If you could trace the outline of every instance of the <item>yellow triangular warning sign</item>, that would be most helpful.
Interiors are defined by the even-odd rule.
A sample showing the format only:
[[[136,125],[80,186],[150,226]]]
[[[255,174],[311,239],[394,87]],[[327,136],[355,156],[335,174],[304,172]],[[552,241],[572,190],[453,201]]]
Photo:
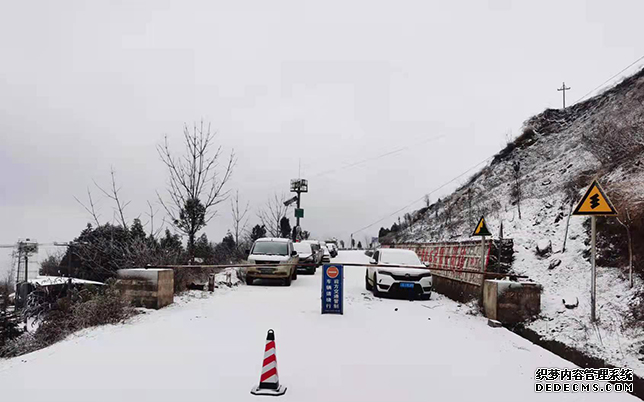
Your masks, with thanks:
[[[480,219],[479,223],[478,223],[474,232],[471,236],[491,236],[491,234],[488,229],[483,216]]]
[[[599,184],[596,180],[594,180],[582,199],[574,210],[573,215],[603,215],[608,216],[613,215],[617,215],[617,212]]]

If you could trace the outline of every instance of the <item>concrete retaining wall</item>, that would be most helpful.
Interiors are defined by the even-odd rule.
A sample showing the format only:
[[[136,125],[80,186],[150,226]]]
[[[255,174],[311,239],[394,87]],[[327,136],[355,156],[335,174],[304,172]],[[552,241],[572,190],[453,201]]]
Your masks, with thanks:
[[[134,306],[154,309],[158,309],[173,303],[174,289],[174,274],[172,269],[155,269],[135,268],[133,269],[123,269],[118,271],[118,279],[116,284],[124,299],[130,301]]]
[[[480,286],[435,274],[433,276],[433,290],[444,295],[453,300],[465,303],[471,300],[476,300],[480,299],[481,290]]]

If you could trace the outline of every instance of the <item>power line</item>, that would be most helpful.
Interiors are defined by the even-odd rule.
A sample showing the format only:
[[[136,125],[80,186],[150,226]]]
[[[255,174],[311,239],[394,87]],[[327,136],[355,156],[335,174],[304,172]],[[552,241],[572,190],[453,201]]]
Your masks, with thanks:
[[[441,189],[457,180],[471,171],[494,157],[494,154],[477,163],[462,173],[448,181],[444,183],[440,186],[425,194],[420,198],[415,200],[409,204],[376,221],[358,230],[352,232],[351,235],[358,233],[400,212],[410,207],[414,204],[420,201],[427,195],[429,195]]]
[[[584,95],[575,102],[576,103],[588,96],[588,95],[592,93],[624,72],[634,65],[638,63],[639,61],[644,60],[644,55],[643,55],[632,63],[599,85]]]
[[[430,142],[446,137],[446,135],[440,135],[438,136],[429,138],[417,143],[410,145],[405,146],[373,157],[368,158],[337,168],[332,169],[315,174],[309,177],[313,178],[334,172],[336,171],[357,166],[364,163],[375,160],[395,154],[403,151],[413,147],[417,147],[426,143]]]
[[[309,178],[313,178],[336,172],[345,169],[351,168],[362,164],[368,162],[389,156],[406,150],[411,148],[415,148],[426,143],[438,140],[447,136],[444,134],[438,136],[429,138],[413,144],[409,145],[375,156],[371,157],[335,168],[328,170],[319,172],[309,176]],[[277,187],[282,187],[283,185],[276,182],[269,184],[270,188]]]

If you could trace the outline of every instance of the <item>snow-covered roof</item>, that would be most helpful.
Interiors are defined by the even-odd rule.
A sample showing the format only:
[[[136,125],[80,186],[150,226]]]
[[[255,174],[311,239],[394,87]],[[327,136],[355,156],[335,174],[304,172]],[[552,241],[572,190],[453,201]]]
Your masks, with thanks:
[[[50,286],[55,285],[64,284],[68,282],[70,278],[66,277],[48,276],[39,276],[28,281],[28,282],[36,285],[43,286]],[[73,284],[101,285],[104,285],[104,283],[94,281],[86,280],[75,278],[71,278]]]
[[[260,238],[255,241],[260,242],[266,242],[270,241],[275,242],[283,242],[285,243],[290,241],[290,239],[282,238]]]
[[[385,252],[388,254],[407,254],[411,253],[416,254],[413,250],[403,249],[402,249],[383,248],[379,249],[380,253]]]

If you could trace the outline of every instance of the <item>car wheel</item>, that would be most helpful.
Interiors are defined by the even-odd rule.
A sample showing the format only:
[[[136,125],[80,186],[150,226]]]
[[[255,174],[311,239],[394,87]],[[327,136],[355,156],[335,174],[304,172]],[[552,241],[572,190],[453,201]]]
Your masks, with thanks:
[[[365,277],[365,287],[367,291],[371,291],[373,286],[369,283],[368,276],[366,272]]]
[[[297,280],[297,269],[294,269],[293,272],[292,276],[292,280]]]
[[[377,273],[374,273],[374,282],[372,287],[373,295],[377,297],[380,297],[380,291],[378,290],[377,281]]]
[[[290,276],[284,279],[284,285],[287,286],[291,286],[291,282],[292,280]]]
[[[250,286],[251,285],[253,284],[254,278],[250,276],[246,276],[246,284]]]

